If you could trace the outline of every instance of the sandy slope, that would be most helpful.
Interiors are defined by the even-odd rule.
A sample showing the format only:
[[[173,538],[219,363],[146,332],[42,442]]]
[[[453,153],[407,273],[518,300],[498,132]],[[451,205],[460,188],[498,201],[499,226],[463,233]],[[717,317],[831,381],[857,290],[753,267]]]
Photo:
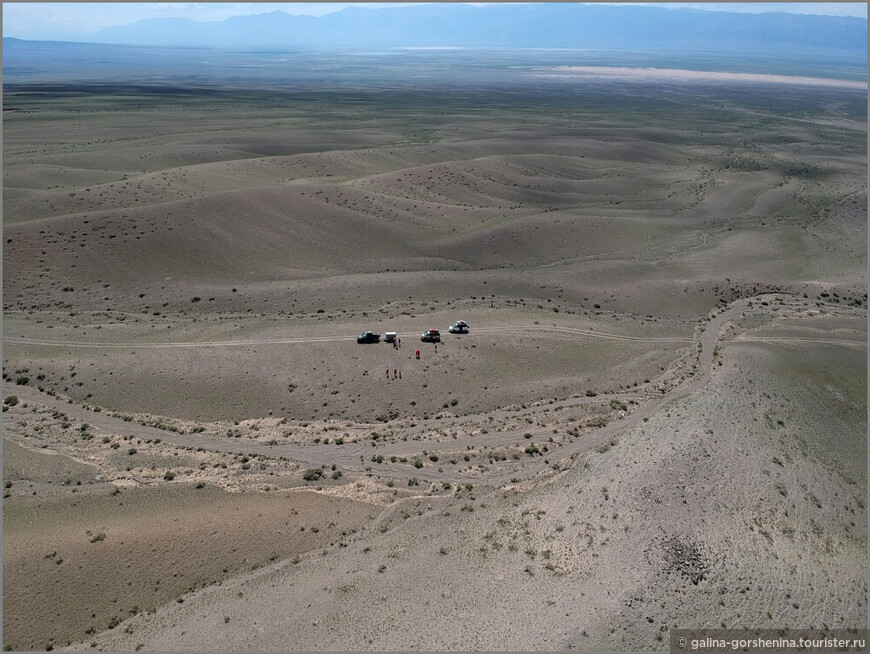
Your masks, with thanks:
[[[246,441],[225,448],[214,436],[160,431],[69,405],[24,388],[12,416],[43,415],[30,432],[27,421],[18,420],[5,438],[14,444],[4,475],[17,481],[6,520],[5,564],[10,575],[52,574],[70,594],[81,593],[81,583],[66,582],[64,562],[83,571],[65,521],[78,521],[75,497],[50,483],[62,474],[67,485],[79,480],[93,528],[84,527],[84,540],[100,532],[101,572],[110,561],[130,561],[144,546],[164,553],[168,566],[199,559],[206,529],[226,551],[211,562],[232,578],[159,609],[162,599],[215,582],[215,569],[195,565],[183,580],[193,586],[163,585],[157,595],[124,594],[133,611],[156,609],[92,640],[102,649],[211,649],[230,641],[233,649],[455,649],[465,645],[483,649],[648,648],[657,643],[655,630],[705,623],[714,612],[727,624],[808,624],[849,625],[866,611],[864,579],[856,554],[866,547],[866,436],[866,375],[855,350],[865,349],[866,324],[843,310],[821,311],[809,303],[765,296],[740,302],[715,316],[700,332],[699,371],[659,400],[644,399],[628,418],[583,433],[580,439],[547,442],[555,458],[581,454],[567,472],[556,473],[533,456],[524,461],[525,472],[505,472],[491,461],[474,476],[387,463],[374,466],[376,485],[321,483],[324,498],[364,498],[370,508],[363,514],[342,504],[326,531],[330,544],[286,539],[304,519],[295,495],[261,492],[300,484],[299,468],[282,460],[335,460],[346,474],[364,471],[354,463],[359,447],[311,446],[311,436],[297,435],[308,447],[274,445],[268,424],[240,426]],[[187,525],[177,541],[157,533],[155,543],[174,543],[168,550],[128,531],[142,522],[112,504],[102,482],[89,491],[95,469],[116,486],[145,486],[124,493],[118,507],[146,501],[154,517],[148,530],[183,519]],[[418,445],[388,436],[373,451],[383,455],[454,451],[457,444],[422,426]],[[222,502],[246,502],[244,529],[236,540],[213,491],[190,489],[197,478],[209,488],[260,489]],[[516,416],[544,417],[547,430],[535,430],[534,443],[553,426],[570,427],[578,401],[518,411]],[[60,613],[65,630],[49,629],[53,640],[81,632],[83,623],[105,624],[114,600],[86,619],[74,613],[72,599]],[[58,420],[89,422],[96,435],[84,449],[54,426]],[[308,555],[239,578],[240,561],[260,565],[267,553],[273,561],[306,551]],[[530,442],[504,428],[473,447],[497,452],[500,444]],[[95,597],[107,598],[118,586],[98,574],[87,586]],[[47,502],[55,516],[36,532],[23,527]],[[7,629],[16,638],[33,638],[40,625],[21,626],[11,612]],[[260,474],[237,469],[242,452],[260,453]],[[141,452],[113,454],[109,446],[120,432]],[[817,599],[835,587],[852,589],[820,607]],[[40,441],[51,446],[52,467],[38,462]],[[482,417],[468,416],[446,423],[447,429],[472,425]],[[15,465],[20,458],[46,477],[41,482]],[[690,598],[674,603],[661,587],[688,592]],[[22,607],[35,596],[16,596],[9,585],[9,604]],[[109,539],[135,543],[110,555]],[[537,484],[506,483],[538,472]],[[471,611],[479,597],[489,598],[486,612]],[[417,478],[416,486],[392,485],[407,475]],[[79,451],[93,468],[72,465]],[[160,480],[164,470],[175,470],[179,481]],[[466,627],[459,632],[447,628],[461,616]],[[115,582],[143,576],[135,567]],[[179,497],[170,504],[160,504],[166,492]],[[832,432],[836,440],[809,437]],[[791,578],[800,560],[801,578]],[[498,419],[509,426],[511,411]],[[722,350],[719,335],[731,342]]]
[[[866,478],[851,477],[867,465],[852,461],[867,449],[862,427],[864,368],[861,359],[844,355],[836,346],[816,346],[818,383],[832,390],[823,396],[800,375],[788,375],[798,351],[792,345],[736,344],[726,346],[710,386],[661,410],[645,424],[621,435],[619,444],[602,454],[592,453],[567,472],[529,492],[490,490],[457,493],[451,498],[402,501],[380,520],[381,528],[364,530],[347,545],[236,579],[228,586],[200,591],[183,603],[130,622],[131,635],[117,629],[96,639],[99,648],[194,649],[373,650],[394,649],[658,649],[657,632],[688,626],[841,626],[866,620],[866,511]],[[829,433],[832,423],[824,417],[845,411],[850,415],[839,432],[850,453],[823,453],[799,435]],[[771,420],[779,415],[788,418],[783,426]]]

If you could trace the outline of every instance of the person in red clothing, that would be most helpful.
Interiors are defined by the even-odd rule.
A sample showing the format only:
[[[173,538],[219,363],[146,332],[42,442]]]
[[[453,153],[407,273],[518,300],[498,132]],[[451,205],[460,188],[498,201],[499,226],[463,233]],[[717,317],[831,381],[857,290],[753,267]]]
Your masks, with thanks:
[[[417,350],[416,351],[416,359],[420,360],[420,353],[419,349]]]

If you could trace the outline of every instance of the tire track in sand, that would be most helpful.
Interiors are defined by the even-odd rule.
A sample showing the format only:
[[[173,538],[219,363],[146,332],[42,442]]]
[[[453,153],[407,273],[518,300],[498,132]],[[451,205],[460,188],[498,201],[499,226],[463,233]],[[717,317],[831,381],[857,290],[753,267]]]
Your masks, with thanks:
[[[232,340],[159,342],[97,342],[62,340],[48,340],[23,337],[3,337],[3,343],[36,346],[82,348],[173,348],[220,347],[276,345],[345,342],[356,337],[349,336],[298,337],[290,338],[272,338]],[[649,337],[622,335],[570,327],[550,326],[534,326],[530,327],[487,327],[474,330],[473,334],[528,335],[535,332],[546,332],[569,336],[585,336],[604,339],[641,342],[689,342],[693,339],[686,337]],[[413,338],[416,334],[399,334],[399,337]]]
[[[325,461],[336,463],[349,471],[363,472],[372,450],[368,441],[349,442],[341,447],[314,445],[268,445],[260,443],[222,441],[200,434],[182,434],[126,421],[52,396],[32,387],[6,385],[23,401],[35,402],[64,412],[107,432],[144,439],[161,439],[164,443],[227,453],[255,453],[271,457],[284,456],[306,465],[319,465]],[[661,396],[637,406],[631,413],[584,435],[580,439],[561,445],[558,450],[551,450],[549,457],[563,461],[596,447],[618,434],[637,426],[669,403],[697,392],[704,388],[711,378],[715,352],[723,327],[735,315],[761,296],[738,300],[711,318],[695,335],[700,354],[696,373]],[[428,467],[416,469],[409,465],[384,464],[377,466],[377,474],[388,477],[406,477],[410,475],[427,481],[474,482],[505,484],[518,478],[527,480],[549,469],[551,465],[540,458],[519,462],[516,468],[471,474]],[[149,344],[153,347],[228,346],[294,343],[333,342],[347,337],[324,337],[313,339],[257,339],[249,341],[216,341],[199,343]],[[488,446],[515,445],[520,433],[512,430],[492,435],[487,441]],[[131,345],[113,344],[108,345],[38,341],[29,339],[3,339],[9,342],[24,342],[31,344],[94,347],[131,347]],[[407,456],[410,443],[400,441],[377,449],[386,458],[392,455]],[[431,452],[456,450],[457,441],[448,441],[444,443],[420,442],[419,446]],[[546,405],[551,410],[578,403],[575,397]],[[479,420],[481,416],[466,416],[454,419],[454,423]],[[838,345],[867,346],[855,341],[835,341]],[[610,338],[614,335],[592,332],[586,336]],[[660,340],[638,337],[625,337],[634,340]],[[801,342],[805,339],[772,339]],[[577,329],[571,332],[579,334],[585,331]],[[488,328],[494,333],[499,328]]]

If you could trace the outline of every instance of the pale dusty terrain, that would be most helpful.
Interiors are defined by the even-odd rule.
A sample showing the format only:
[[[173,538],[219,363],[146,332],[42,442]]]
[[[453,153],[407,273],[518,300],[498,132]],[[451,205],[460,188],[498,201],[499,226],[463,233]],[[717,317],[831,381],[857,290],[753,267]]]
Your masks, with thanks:
[[[559,66],[550,71],[543,70],[538,74],[557,76],[576,76],[580,78],[597,77],[605,77],[613,79],[640,79],[648,81],[676,80],[698,82],[732,82],[793,85],[797,83],[804,86],[837,87],[865,89],[867,84],[856,80],[836,80],[817,77],[710,71],[704,71],[677,69],[665,69],[652,67],[640,68],[592,66]]]
[[[858,392],[844,402],[832,394],[845,389],[843,371],[826,368],[829,381],[840,380],[826,398],[770,373],[771,365],[789,367],[796,352],[787,346],[733,345],[726,349],[723,368],[705,390],[671,405],[640,428],[628,431],[606,454],[590,452],[568,471],[528,491],[494,489],[455,494],[452,498],[407,498],[374,525],[341,546],[314,551],[298,563],[284,563],[193,594],[185,603],[130,622],[128,635],[119,628],[97,640],[99,648],[131,649],[142,643],[147,649],[194,648],[340,650],[431,649],[540,649],[645,650],[659,647],[656,635],[677,627],[833,625],[861,621],[866,613],[866,567],[860,564],[866,549],[865,487],[842,474],[844,461],[819,460],[814,448],[795,437],[824,428],[806,417],[820,410],[861,415]],[[820,357],[844,365],[840,351],[821,348]],[[770,427],[769,415],[793,415],[783,428]],[[809,409],[796,417],[788,405],[809,402]],[[698,556],[683,564],[677,546]],[[860,358],[848,377],[864,375]],[[843,437],[860,442],[860,432]]]
[[[737,79],[648,79],[614,69],[620,79],[525,80],[522,95],[491,88],[448,97],[436,89],[164,94],[106,88],[92,95],[23,87],[4,90],[4,394],[3,464],[3,645],[11,649],[192,650],[664,650],[673,627],[852,627],[867,622],[866,221],[866,89]],[[403,347],[355,344],[356,333],[398,331]],[[418,338],[430,326],[443,330],[438,349]],[[456,318],[471,323],[468,336],[446,333]]]

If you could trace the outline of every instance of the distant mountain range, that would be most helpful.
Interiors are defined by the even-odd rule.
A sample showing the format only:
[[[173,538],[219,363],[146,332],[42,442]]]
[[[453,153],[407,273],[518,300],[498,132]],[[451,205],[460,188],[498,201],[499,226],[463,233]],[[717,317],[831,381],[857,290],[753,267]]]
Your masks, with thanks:
[[[637,6],[618,6],[569,3],[473,5],[455,4],[427,4],[381,8],[353,7],[320,17],[290,15],[281,11],[234,17],[218,22],[198,22],[187,19],[167,18],[146,20],[123,26],[100,30],[86,40],[93,43],[259,50],[275,50],[310,47],[419,47],[540,48],[727,51],[734,52],[802,52],[810,50],[862,53],[867,56],[867,20],[860,18],[793,14],[777,12],[753,14]]]

